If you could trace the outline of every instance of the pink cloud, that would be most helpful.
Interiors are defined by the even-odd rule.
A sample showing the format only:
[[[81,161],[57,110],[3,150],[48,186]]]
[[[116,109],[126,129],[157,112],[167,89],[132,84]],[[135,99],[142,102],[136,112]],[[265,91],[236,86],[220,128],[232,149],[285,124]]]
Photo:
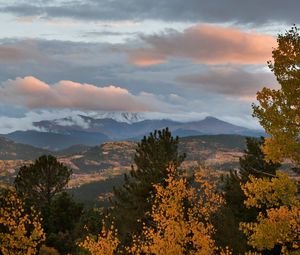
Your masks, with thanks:
[[[272,36],[265,34],[261,34],[253,32],[246,32],[238,29],[209,25],[198,25],[187,29],[182,32],[178,32],[173,30],[161,35],[145,36],[141,39],[150,46],[131,50],[129,53],[129,59],[133,64],[142,66],[159,64],[167,61],[167,59],[173,57],[178,58],[189,59],[196,63],[213,64],[260,64],[264,63],[271,58],[272,47],[276,46],[276,39]]]
[[[89,110],[109,110],[136,111],[134,112],[149,110],[149,105],[143,102],[143,98],[132,94],[126,89],[111,85],[104,87],[100,87],[90,84],[84,84],[63,80],[55,84],[50,85],[32,76],[22,78],[18,78],[4,82],[0,87],[0,98],[1,102],[10,103],[31,109],[48,108],[65,108]]]

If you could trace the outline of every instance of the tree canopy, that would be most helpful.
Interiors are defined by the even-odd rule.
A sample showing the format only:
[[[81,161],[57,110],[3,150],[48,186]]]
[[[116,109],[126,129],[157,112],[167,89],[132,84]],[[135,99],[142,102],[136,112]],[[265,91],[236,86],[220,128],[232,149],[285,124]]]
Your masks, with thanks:
[[[275,162],[280,162],[287,158],[300,165],[300,143],[299,139],[300,133],[300,39],[299,30],[295,25],[291,29],[284,34],[279,34],[277,40],[279,46],[272,51],[273,61],[268,62],[270,70],[273,72],[281,88],[277,90],[276,89],[264,88],[257,93],[258,105],[253,104],[253,116],[258,118],[260,123],[271,137],[266,139],[263,149],[266,155],[267,160],[272,160]]]

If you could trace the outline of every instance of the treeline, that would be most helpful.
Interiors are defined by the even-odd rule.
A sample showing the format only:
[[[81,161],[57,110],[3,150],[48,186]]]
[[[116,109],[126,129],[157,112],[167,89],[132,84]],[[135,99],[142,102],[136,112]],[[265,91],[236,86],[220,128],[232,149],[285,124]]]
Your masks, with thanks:
[[[278,90],[264,89],[257,93],[258,105],[253,105],[254,114],[271,137],[263,139],[247,138],[247,146],[244,156],[240,158],[240,168],[217,180],[212,170],[204,167],[191,171],[185,171],[180,167],[186,156],[178,153],[178,137],[174,138],[168,129],[155,131],[139,142],[134,158],[135,167],[124,178],[124,185],[115,189],[108,208],[95,208],[87,210],[64,190],[73,172],[50,155],[40,157],[31,165],[21,167],[12,188],[2,189],[0,197],[0,250],[2,255],[61,254],[90,254],[94,255],[131,254],[149,254],[162,255],[201,254],[205,255],[220,254],[300,254],[300,216],[299,183],[280,170],[280,163],[288,158],[294,165],[293,171],[299,171],[300,157],[300,36],[297,28],[293,27],[288,32],[278,36],[278,47],[273,50],[273,61],[268,64],[282,87]]]

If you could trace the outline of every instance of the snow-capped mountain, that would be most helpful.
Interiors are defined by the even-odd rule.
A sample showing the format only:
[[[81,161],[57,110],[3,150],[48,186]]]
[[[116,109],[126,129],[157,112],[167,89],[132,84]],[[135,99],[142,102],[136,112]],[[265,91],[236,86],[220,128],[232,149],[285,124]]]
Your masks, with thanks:
[[[119,122],[124,122],[130,124],[144,120],[145,120],[145,116],[143,114],[134,112],[98,112],[96,115],[90,116],[96,119],[112,119]]]
[[[22,131],[18,131],[8,134],[2,135],[17,142],[28,144],[39,147],[58,150],[77,144],[92,145],[96,145],[106,141],[127,140],[140,140],[143,136],[148,134],[156,129],[169,128],[174,136],[178,136],[182,137],[187,136],[205,135],[228,134],[251,136],[258,136],[263,135],[263,131],[253,130],[226,122],[213,117],[207,117],[199,121],[181,122],[165,119],[144,119],[139,113],[132,113],[117,112],[113,113],[101,113],[94,117],[81,115],[71,116],[64,118],[53,120],[45,120],[33,123],[35,130]]]

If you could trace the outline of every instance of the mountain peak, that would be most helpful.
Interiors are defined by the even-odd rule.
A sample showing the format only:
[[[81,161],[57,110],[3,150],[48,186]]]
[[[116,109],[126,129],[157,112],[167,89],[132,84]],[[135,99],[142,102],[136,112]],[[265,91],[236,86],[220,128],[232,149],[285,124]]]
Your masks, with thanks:
[[[212,116],[208,116],[203,119],[204,120],[215,120],[219,121],[221,120]]]
[[[140,113],[134,112],[120,112],[116,111],[118,112],[100,112],[96,114],[93,118],[100,119],[112,119],[118,122],[124,122],[130,124],[144,120],[144,118]]]

